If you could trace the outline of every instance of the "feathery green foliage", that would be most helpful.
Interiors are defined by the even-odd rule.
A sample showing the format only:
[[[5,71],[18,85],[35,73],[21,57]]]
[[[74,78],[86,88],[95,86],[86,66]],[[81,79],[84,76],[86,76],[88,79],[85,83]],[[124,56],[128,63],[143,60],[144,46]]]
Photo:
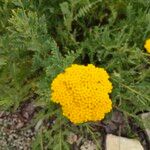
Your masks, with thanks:
[[[55,77],[67,67],[74,63],[85,64],[91,63],[97,66],[106,68],[111,76],[111,80],[114,88],[111,96],[114,108],[122,111],[125,116],[129,116],[139,121],[138,112],[150,111],[150,93],[149,89],[150,83],[150,63],[149,59],[150,55],[143,49],[144,41],[150,37],[150,0],[118,0],[120,1],[113,0],[109,1],[105,0],[56,0],[52,1],[42,0],[0,0],[0,85],[0,108],[4,110],[15,111],[19,106],[21,102],[29,99],[32,95],[36,94],[37,96],[34,102],[36,106],[40,106],[41,110],[36,115],[34,119],[34,125],[41,119],[43,120],[55,116],[56,120],[51,130],[43,129],[39,129],[39,133],[31,148],[36,149],[51,149],[55,150],[60,149],[65,150],[70,149],[70,145],[66,141],[67,135],[72,131],[80,135],[83,130],[87,129],[92,139],[94,134],[91,132],[91,128],[81,126],[77,127],[73,125],[65,118],[61,114],[61,109],[50,101],[50,84]]]

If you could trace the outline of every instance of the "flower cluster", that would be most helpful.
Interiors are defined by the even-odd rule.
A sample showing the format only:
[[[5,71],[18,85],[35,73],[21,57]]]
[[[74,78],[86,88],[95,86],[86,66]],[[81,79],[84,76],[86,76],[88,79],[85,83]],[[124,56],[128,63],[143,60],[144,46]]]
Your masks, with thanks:
[[[109,112],[112,108],[112,103],[110,98],[109,97],[109,93],[111,93],[112,89],[112,85],[110,81],[108,80],[109,76],[107,72],[102,68],[95,67],[94,65],[90,64],[88,66],[78,65],[75,64],[70,67],[66,69],[64,73],[59,74],[53,81],[51,86],[52,94],[52,100],[57,103],[59,103],[62,107],[64,117],[65,116],[71,120],[71,122],[76,123],[81,123],[89,121],[96,121],[101,120],[104,118],[105,114]]]
[[[150,39],[146,40],[146,41],[144,46],[148,53],[150,53]]]

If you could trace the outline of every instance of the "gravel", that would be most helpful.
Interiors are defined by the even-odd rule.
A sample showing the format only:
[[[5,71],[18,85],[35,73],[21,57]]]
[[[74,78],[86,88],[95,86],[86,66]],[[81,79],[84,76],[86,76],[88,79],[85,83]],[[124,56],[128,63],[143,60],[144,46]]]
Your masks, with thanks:
[[[30,128],[25,128],[25,124],[24,123],[19,117],[20,116],[16,114],[12,114],[6,113],[2,115],[4,116],[0,116],[0,142],[1,150],[30,150],[31,148],[31,143],[34,139],[35,135],[35,133],[34,129]]]

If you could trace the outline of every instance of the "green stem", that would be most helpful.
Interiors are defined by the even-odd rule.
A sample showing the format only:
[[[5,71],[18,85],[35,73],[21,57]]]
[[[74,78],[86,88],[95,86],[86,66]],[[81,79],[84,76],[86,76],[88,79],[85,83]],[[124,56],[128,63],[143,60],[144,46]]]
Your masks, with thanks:
[[[42,127],[40,130],[40,142],[41,150],[44,150],[43,143],[42,131]]]
[[[90,133],[92,137],[95,142],[97,148],[95,149],[100,150],[101,150],[101,148],[97,140],[96,139],[95,135],[94,134],[90,128],[89,125],[85,124],[87,125],[85,125],[87,129]]]
[[[139,92],[134,89],[133,89],[130,87],[122,83],[118,83],[120,84],[127,89],[136,94],[144,98],[149,101],[150,101],[150,99],[149,98],[144,96]],[[118,82],[116,79],[112,78],[114,81]]]
[[[60,130],[59,134],[60,138],[60,150],[62,150],[62,140],[61,142],[62,136],[61,123],[61,114],[60,117]]]

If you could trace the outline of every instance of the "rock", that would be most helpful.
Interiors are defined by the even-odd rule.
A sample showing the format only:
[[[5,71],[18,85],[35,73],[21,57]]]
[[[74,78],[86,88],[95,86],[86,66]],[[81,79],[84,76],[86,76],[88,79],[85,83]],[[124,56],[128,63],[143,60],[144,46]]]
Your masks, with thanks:
[[[16,129],[19,129],[23,127],[24,125],[24,123],[23,122],[19,122],[16,126]]]
[[[110,134],[108,134],[106,138],[106,150],[144,150],[144,149],[139,141],[135,139],[130,139],[122,137],[117,136]]]
[[[146,134],[148,135],[149,141],[150,139],[150,112],[146,113],[141,114],[141,117],[143,121],[143,123],[146,129],[145,128]],[[149,128],[148,129],[148,127],[149,127]]]
[[[104,127],[105,132],[108,134],[119,134],[118,130],[119,131],[123,132],[122,133],[126,132],[127,122],[124,115],[123,114],[123,113],[117,110],[113,110],[112,114],[110,119],[105,120],[105,118],[103,121],[99,122],[99,124],[103,129]]]
[[[88,140],[84,142],[84,143],[80,148],[80,150],[96,150],[97,148],[95,144],[91,141]]]
[[[35,109],[35,105],[34,107],[33,103],[26,103],[22,106],[21,113],[22,116],[25,120],[26,118],[26,121],[31,119],[32,115],[33,116]]]
[[[68,143],[71,144],[75,143],[77,141],[77,137],[78,138],[76,134],[72,133],[71,132],[67,139]]]
[[[116,110],[114,111],[113,111],[111,120],[112,122],[122,125],[120,124],[124,124],[125,120],[125,119],[122,112],[121,112],[117,110]]]
[[[83,139],[82,135],[81,138],[80,136],[76,142],[76,144],[78,147],[81,143]]]
[[[0,118],[4,116],[5,114],[5,112],[4,111],[0,111]]]

